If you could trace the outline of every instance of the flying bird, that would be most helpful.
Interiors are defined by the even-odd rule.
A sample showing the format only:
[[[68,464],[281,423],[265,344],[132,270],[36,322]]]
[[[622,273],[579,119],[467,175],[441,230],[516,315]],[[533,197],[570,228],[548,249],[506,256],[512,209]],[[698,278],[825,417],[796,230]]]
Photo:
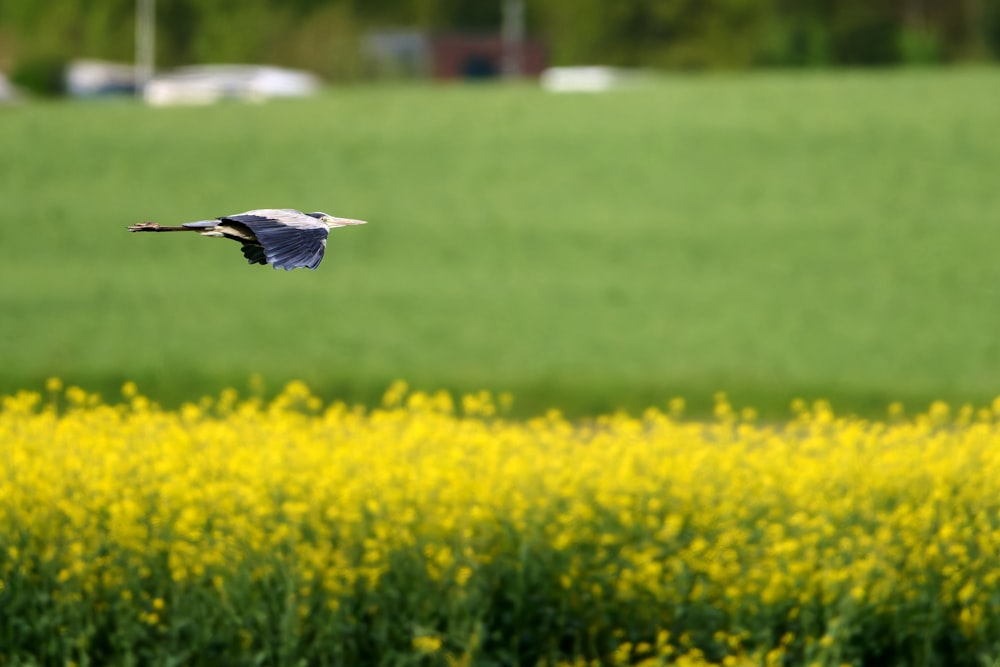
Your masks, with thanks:
[[[192,231],[205,236],[231,239],[242,243],[242,252],[250,264],[270,264],[276,269],[317,268],[323,258],[329,230],[337,227],[366,224],[366,221],[332,216],[321,212],[304,213],[294,209],[259,209],[207,220],[184,223],[179,226],[164,226],[151,222],[145,222],[128,226],[130,232],[161,232]]]

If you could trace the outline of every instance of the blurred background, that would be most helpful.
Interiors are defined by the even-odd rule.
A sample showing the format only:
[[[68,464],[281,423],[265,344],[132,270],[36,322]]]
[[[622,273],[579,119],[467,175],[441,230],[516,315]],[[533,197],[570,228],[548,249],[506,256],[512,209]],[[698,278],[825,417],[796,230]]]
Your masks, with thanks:
[[[294,0],[170,0],[51,0],[43,3],[5,2],[0,8],[0,64],[26,85],[43,86],[38,79],[47,68],[82,57],[131,62],[136,49],[131,36],[137,13],[155,21],[155,57],[160,68],[214,62],[267,63],[305,69],[337,82],[393,77],[487,77],[520,67],[534,73],[543,65],[599,64],[678,69],[919,64],[990,60],[1000,42],[1000,4],[995,0],[714,0],[698,3],[681,0],[478,0],[470,3],[453,0]],[[523,41],[521,53],[504,64],[491,41]]]
[[[918,410],[934,399],[984,404],[1000,393],[1000,281],[996,175],[1000,166],[1000,0],[620,0],[368,0],[51,0],[0,3],[0,392],[39,387],[52,375],[114,399],[127,379],[167,406],[232,388],[271,396],[290,380],[302,379],[324,398],[374,404],[394,379],[427,390],[511,392],[520,415],[558,407],[572,414],[641,409],[683,395],[692,414],[706,414],[718,390],[766,415],[785,415],[793,398],[830,399],[839,410],[881,416],[893,400]],[[235,244],[184,235],[128,235],[125,226],[148,219],[167,225],[274,206],[369,219],[367,227],[334,230],[320,270],[287,273],[246,265]]]

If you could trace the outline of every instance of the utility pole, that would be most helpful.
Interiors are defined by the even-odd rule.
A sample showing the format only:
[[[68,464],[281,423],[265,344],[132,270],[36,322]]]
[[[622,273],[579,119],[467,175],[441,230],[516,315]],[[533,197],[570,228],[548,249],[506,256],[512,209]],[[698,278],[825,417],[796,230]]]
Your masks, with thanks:
[[[523,71],[523,46],[525,38],[525,5],[524,0],[502,0],[502,19],[501,30],[502,52],[502,73],[504,78],[513,79],[519,78]]]
[[[136,0],[135,45],[135,80],[136,94],[141,96],[144,88],[153,75],[155,64],[155,0]]]

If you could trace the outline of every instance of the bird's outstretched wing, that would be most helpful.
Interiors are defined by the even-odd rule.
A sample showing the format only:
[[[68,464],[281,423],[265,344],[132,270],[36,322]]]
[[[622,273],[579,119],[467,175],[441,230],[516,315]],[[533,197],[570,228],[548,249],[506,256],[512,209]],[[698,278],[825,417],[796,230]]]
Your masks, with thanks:
[[[222,222],[229,221],[243,224],[251,230],[262,247],[261,251],[269,264],[276,268],[288,270],[299,268],[315,269],[321,261],[325,251],[328,227],[322,222],[295,210],[289,209],[262,209],[220,218]],[[244,254],[253,264],[258,255],[254,250],[252,258],[245,244]]]
[[[258,218],[262,218],[278,222],[284,225],[298,229],[328,229],[327,225],[319,220],[296,209],[257,209],[238,214],[241,216],[252,216]],[[240,216],[227,216],[227,219],[234,219]]]

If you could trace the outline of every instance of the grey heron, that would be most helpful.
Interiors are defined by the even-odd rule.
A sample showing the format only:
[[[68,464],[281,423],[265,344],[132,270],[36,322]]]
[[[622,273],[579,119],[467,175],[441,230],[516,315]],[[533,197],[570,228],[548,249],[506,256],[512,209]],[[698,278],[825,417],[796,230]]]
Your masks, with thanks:
[[[242,243],[242,252],[250,264],[270,264],[276,269],[290,270],[302,267],[315,270],[323,258],[329,230],[337,227],[366,224],[366,221],[332,216],[321,212],[304,213],[294,209],[259,209],[207,220],[184,223],[178,226],[164,226],[151,222],[145,222],[128,226],[130,232],[162,232],[191,231],[205,236],[231,239]]]

